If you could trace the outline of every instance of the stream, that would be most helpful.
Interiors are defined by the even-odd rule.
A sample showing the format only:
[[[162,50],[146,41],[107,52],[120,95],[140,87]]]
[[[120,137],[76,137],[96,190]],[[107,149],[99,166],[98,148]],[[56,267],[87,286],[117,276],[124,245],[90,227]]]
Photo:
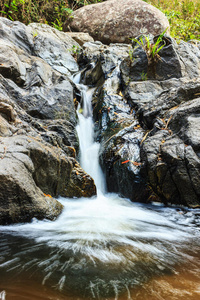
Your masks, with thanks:
[[[60,202],[64,205],[64,210],[56,221],[40,221],[33,219],[31,223],[6,226],[0,226],[0,299],[62,299],[120,299],[146,300],[157,299],[161,300],[188,299],[196,300],[200,298],[200,237],[199,233],[200,219],[200,210],[182,209],[175,207],[166,207],[157,203],[146,205],[132,202],[128,199],[122,198],[117,195],[106,192],[104,176],[99,165],[98,158],[99,144],[94,142],[92,112],[91,101],[93,90],[79,83],[83,96],[83,107],[78,107],[79,124],[77,128],[80,144],[80,163],[84,170],[94,178],[97,188],[97,196],[92,198],[71,199],[59,198]]]

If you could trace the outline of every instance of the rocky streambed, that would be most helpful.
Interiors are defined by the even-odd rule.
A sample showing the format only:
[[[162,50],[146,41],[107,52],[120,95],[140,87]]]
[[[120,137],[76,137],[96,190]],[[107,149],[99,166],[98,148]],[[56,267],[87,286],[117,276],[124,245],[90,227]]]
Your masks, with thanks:
[[[159,58],[155,64],[153,74],[150,69],[148,58],[143,48],[129,44],[115,44],[105,45],[84,34],[75,35],[62,32],[43,24],[32,24],[26,26],[18,22],[14,22],[0,17],[0,189],[0,223],[4,224],[29,221],[33,218],[54,220],[62,211],[62,205],[54,198],[59,195],[66,197],[90,197],[96,194],[95,181],[79,166],[79,143],[75,127],[77,123],[76,108],[81,99],[81,92],[71,78],[81,70],[82,82],[95,89],[92,102],[95,125],[95,139],[100,142],[100,162],[106,177],[108,191],[117,193],[134,201],[144,202],[157,201],[169,204],[188,206],[194,208],[200,206],[200,142],[200,43],[196,41],[176,43],[172,38],[165,36],[165,45],[159,53]]]

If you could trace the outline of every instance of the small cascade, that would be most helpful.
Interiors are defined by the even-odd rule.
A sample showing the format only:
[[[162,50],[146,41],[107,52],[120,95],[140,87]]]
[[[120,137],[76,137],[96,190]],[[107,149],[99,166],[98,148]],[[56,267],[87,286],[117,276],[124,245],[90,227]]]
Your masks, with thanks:
[[[100,144],[94,141],[94,127],[93,118],[92,103],[91,103],[94,90],[93,88],[89,88],[82,84],[77,85],[81,91],[82,97],[82,105],[79,104],[77,111],[79,122],[77,127],[77,131],[79,139],[80,147],[80,163],[83,169],[94,179],[97,189],[97,194],[105,194],[105,182],[104,178],[103,173],[99,164],[99,152]]]

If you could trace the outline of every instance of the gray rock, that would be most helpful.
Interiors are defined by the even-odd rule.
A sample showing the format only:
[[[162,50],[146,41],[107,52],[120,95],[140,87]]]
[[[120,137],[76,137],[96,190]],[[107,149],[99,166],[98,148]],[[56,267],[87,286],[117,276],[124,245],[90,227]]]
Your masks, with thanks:
[[[199,172],[200,160],[190,146],[185,145],[177,136],[169,136],[169,134],[165,132],[163,134],[159,133],[149,138],[144,142],[143,149],[143,153],[142,157],[145,161],[145,165],[148,178],[150,184],[154,190],[161,198],[164,203],[167,203],[181,205],[185,205],[191,207],[199,207],[200,203],[199,198]]]
[[[17,21],[14,22],[6,18],[0,17],[0,38],[6,42],[10,42],[11,43],[17,47],[23,50],[27,53],[29,54],[33,54],[33,37],[31,33],[27,30],[27,26]]]
[[[113,55],[113,51],[116,51],[115,47],[111,46],[112,47],[106,47],[106,51],[99,56],[97,51],[94,55],[97,62],[92,69],[89,70],[93,75],[95,71],[95,66],[101,67],[101,70],[95,74],[101,74],[101,78],[104,78],[103,85],[99,79],[92,83],[99,85],[94,94],[92,102],[94,108],[93,112],[95,123],[95,127],[96,139],[101,142],[100,153],[100,162],[103,170],[106,176],[106,180],[108,191],[120,193],[121,195],[129,198],[134,201],[144,201],[145,197],[148,192],[146,188],[143,179],[140,174],[141,163],[140,158],[140,143],[144,135],[144,131],[139,125],[134,111],[130,107],[123,95],[121,89],[121,85],[119,65],[121,60]],[[124,57],[128,55],[128,47],[123,46],[121,45],[118,50],[119,53],[121,48]],[[89,54],[87,57],[88,62],[93,59]],[[86,69],[85,73],[86,79],[88,75],[88,72]]]
[[[199,86],[200,82],[198,78],[193,80],[182,78],[178,79],[173,79],[162,81],[154,81],[134,82],[130,82],[125,91],[125,94],[130,104],[137,112],[140,121],[142,125],[149,129],[152,129],[153,125],[157,120],[157,117],[161,118],[165,115],[167,111],[174,108],[184,102],[186,102],[193,98],[198,97]]]
[[[85,173],[75,159],[79,147],[76,130],[76,113],[74,105],[74,85],[65,74],[71,74],[78,70],[78,65],[70,53],[70,47],[78,44],[64,33],[60,33],[48,26],[31,25],[27,27],[18,22],[14,22],[1,18],[0,23],[0,133],[0,161],[1,165],[0,172],[1,181],[0,210],[0,224],[30,221],[34,217],[41,219],[45,218],[53,220],[62,212],[62,205],[54,197],[61,195],[65,197],[89,197],[96,194],[96,189],[93,179]],[[57,66],[62,66],[65,70],[56,71]],[[43,53],[44,42],[46,48],[44,58]],[[61,65],[64,60],[65,64]]]
[[[94,63],[91,68],[84,71],[85,78],[91,83],[91,78],[95,79],[92,84],[97,86],[93,99],[94,116],[97,140],[101,141],[100,156],[100,162],[106,176],[108,191],[117,192],[133,201],[161,201],[166,204],[186,205],[193,208],[200,206],[199,193],[199,159],[200,155],[199,146],[199,102],[200,88],[199,77],[195,78],[195,60],[190,60],[191,69],[187,68],[187,62],[184,63],[183,55],[175,41],[171,39],[160,54],[162,60],[157,62],[156,69],[156,75],[155,79],[142,78],[141,73],[145,71],[148,72],[149,63],[144,49],[138,47],[130,54],[130,48],[123,46],[124,54],[121,59],[117,59],[118,55],[114,56],[110,46],[105,46],[99,43],[86,43],[83,48],[83,54],[87,65]],[[190,54],[198,59],[198,49]]]
[[[73,47],[75,46],[80,48],[80,45],[67,34],[49,26],[50,25],[42,24],[32,23],[28,25],[27,29],[32,36],[34,53],[45,61],[54,69],[63,74],[67,75],[71,75],[71,73],[78,72],[79,68],[77,63],[72,55],[73,53]]]
[[[84,43],[89,42],[94,42],[94,40],[88,33],[82,32],[67,32],[67,35],[71,37],[81,46],[83,46]]]
[[[178,45],[175,40],[165,34],[157,48],[158,49],[162,47],[155,56],[150,53],[145,37],[141,35],[141,36],[136,39],[138,43],[134,40],[132,44],[132,48],[129,52],[129,56],[124,59],[120,67],[122,74],[122,78],[125,85],[128,85],[130,81],[136,81],[157,80],[162,81],[174,78],[178,78],[187,77],[191,79],[199,77],[200,73],[200,47],[191,43],[182,42]],[[148,35],[150,45],[154,46],[158,38],[158,36],[153,37],[152,35]],[[139,45],[143,39],[143,46]]]
[[[3,87],[3,93],[7,93],[7,97],[12,99],[14,103],[27,112],[27,114],[35,118],[46,120],[59,119],[68,121],[68,123],[63,124],[63,131],[67,131],[70,132],[71,140],[71,144],[67,143],[67,146],[72,146],[78,149],[77,135],[75,130],[76,118],[76,114],[73,101],[73,88],[68,78],[53,69],[44,61],[41,58],[29,55],[28,53],[9,42],[2,40],[0,51],[0,72],[3,76],[0,75],[0,82]],[[19,111],[20,117],[25,121],[28,117]]]
[[[62,205],[55,199],[44,194],[44,192],[37,185],[34,179],[34,172],[36,172],[34,164],[30,157],[30,153],[34,150],[33,144],[35,147],[37,143],[30,138],[24,137],[16,138],[11,137],[7,138],[1,138],[0,143],[0,154],[1,158],[0,179],[1,190],[0,199],[0,224],[23,222],[29,221],[34,217],[41,219],[45,218],[53,220],[62,212]],[[29,146],[29,140],[32,145],[32,149],[28,149],[24,146],[24,142]],[[49,170],[45,171],[46,175]],[[44,149],[42,153],[46,153]],[[51,149],[47,148],[46,151]]]
[[[7,138],[0,138],[0,145],[1,166],[0,171],[1,185],[0,206],[0,224],[8,223],[25,222],[29,221],[34,217],[41,219],[45,218],[53,220],[62,212],[62,205],[56,199],[52,198],[60,195],[66,197],[89,197],[96,194],[96,188],[93,179],[83,171],[74,158],[68,158],[64,152],[59,148],[51,146],[38,137],[36,138],[29,136],[18,135]]]
[[[100,160],[102,167],[106,176],[107,187],[109,192],[116,192],[134,201],[145,202],[148,194],[148,191],[146,187],[145,182],[141,175],[140,144],[144,136],[144,132],[135,120],[135,122],[129,126],[121,130],[117,133],[112,135],[109,139],[104,139],[104,143],[101,145]]]
[[[70,28],[75,31],[87,32],[95,39],[107,44],[112,43],[119,43],[130,42],[130,38],[135,37],[143,33],[151,33],[155,35],[162,33],[165,29],[169,27],[169,22],[163,13],[154,7],[140,0],[121,0],[120,2],[117,0],[110,0],[106,2],[85,6],[73,12],[73,18],[70,24]]]
[[[165,92],[162,97],[163,103],[158,111],[156,116],[151,124],[151,129],[148,133],[147,138],[142,145],[141,155],[141,159],[143,163],[143,170],[148,182],[153,190],[160,198],[165,203],[184,205],[191,207],[199,207],[200,203],[199,192],[200,179],[199,174],[199,160],[200,152],[199,143],[200,139],[199,112],[200,98],[198,98],[200,89],[199,82],[189,81],[177,89],[172,88],[173,92],[168,91],[168,97]],[[145,115],[140,118],[146,118]],[[151,116],[149,120],[153,117]]]

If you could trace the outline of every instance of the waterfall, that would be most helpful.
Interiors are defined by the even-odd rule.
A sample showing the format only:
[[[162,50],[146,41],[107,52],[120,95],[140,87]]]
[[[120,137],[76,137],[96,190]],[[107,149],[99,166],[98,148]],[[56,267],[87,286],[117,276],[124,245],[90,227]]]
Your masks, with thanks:
[[[197,256],[194,263],[188,249],[191,244],[195,255],[199,248],[198,232],[195,226],[193,215],[188,210],[183,214],[173,208],[167,208],[163,206],[147,205],[133,203],[126,199],[120,197],[116,194],[106,193],[104,179],[98,160],[99,144],[94,141],[94,126],[92,116],[92,107],[91,102],[93,90],[79,83],[80,73],[74,79],[82,93],[82,103],[78,108],[77,112],[79,120],[77,128],[80,144],[80,163],[84,170],[94,178],[97,188],[97,197],[76,199],[58,198],[64,207],[62,214],[55,222],[34,220],[29,224],[22,224],[7,226],[0,226],[0,235],[1,239],[0,250],[1,254],[0,261],[0,289],[5,290],[5,286],[9,285],[13,288],[15,280],[21,280],[21,289],[26,291],[30,285],[30,277],[34,285],[39,282],[41,285],[57,291],[67,299],[132,299],[156,299],[147,297],[153,291],[151,286],[146,290],[141,287],[153,279],[164,278],[164,288],[167,276],[174,278],[179,273],[175,270],[180,266],[183,273],[190,268],[197,281],[199,274],[196,270],[200,265],[200,261]],[[171,293],[173,287],[168,283]],[[170,298],[169,292],[165,298]],[[174,287],[174,296],[177,291]],[[162,285],[158,293],[162,290]]]
[[[77,131],[79,139],[80,147],[80,163],[83,169],[94,179],[97,189],[97,194],[105,194],[105,185],[103,173],[100,167],[99,162],[99,152],[100,144],[94,141],[94,128],[93,117],[92,106],[91,102],[94,89],[81,84],[79,84],[79,89],[81,89],[82,97],[82,108],[80,104],[79,105],[77,111],[79,122],[77,127]]]

